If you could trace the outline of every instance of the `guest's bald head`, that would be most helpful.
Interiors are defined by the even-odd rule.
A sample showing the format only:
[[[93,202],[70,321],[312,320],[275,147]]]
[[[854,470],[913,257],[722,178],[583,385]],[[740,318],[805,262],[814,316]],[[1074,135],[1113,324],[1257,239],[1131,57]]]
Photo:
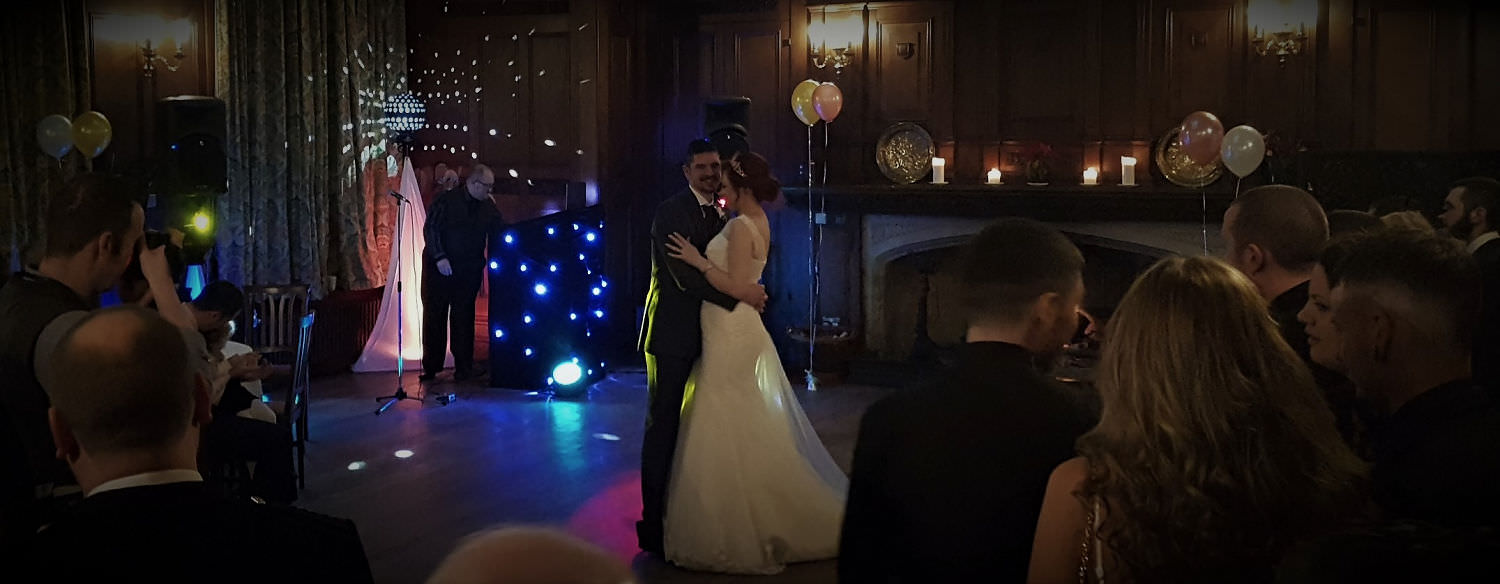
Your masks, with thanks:
[[[635,580],[625,564],[602,549],[562,532],[545,528],[513,527],[480,532],[467,538],[439,565],[426,584],[627,584]]]
[[[182,331],[165,321],[157,313],[134,307],[117,307],[91,313],[65,334],[54,352],[48,389],[54,409],[71,430],[80,447],[93,455],[154,450],[172,445],[189,429],[193,416],[195,381]]]
[[[1249,271],[1236,259],[1248,246],[1256,246],[1269,260],[1284,269],[1295,272],[1311,270],[1329,236],[1328,219],[1317,200],[1304,190],[1286,185],[1267,185],[1251,189],[1240,195],[1225,214],[1223,233],[1232,264],[1244,271]]]

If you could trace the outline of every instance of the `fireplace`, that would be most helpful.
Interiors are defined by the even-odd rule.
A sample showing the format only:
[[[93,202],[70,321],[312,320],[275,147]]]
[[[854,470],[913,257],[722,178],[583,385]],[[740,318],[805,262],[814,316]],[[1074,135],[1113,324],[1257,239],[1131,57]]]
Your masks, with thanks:
[[[1042,220],[1065,233],[1085,254],[1086,309],[1110,313],[1137,274],[1159,259],[1171,255],[1220,254],[1219,221],[1230,197],[1166,188],[1109,191],[1088,187],[1033,189],[909,185],[901,187],[842,187],[819,193],[818,207],[828,210],[820,248],[820,317],[837,319],[859,345],[860,363],[930,363],[935,355],[961,342],[965,326],[956,300],[957,282],[950,269],[959,247],[995,219],[1012,215]],[[773,218],[779,239],[767,275],[773,301],[767,316],[790,372],[806,366],[805,335],[796,339],[785,334],[786,329],[805,326],[809,307],[807,201],[805,192],[790,191],[790,207]]]

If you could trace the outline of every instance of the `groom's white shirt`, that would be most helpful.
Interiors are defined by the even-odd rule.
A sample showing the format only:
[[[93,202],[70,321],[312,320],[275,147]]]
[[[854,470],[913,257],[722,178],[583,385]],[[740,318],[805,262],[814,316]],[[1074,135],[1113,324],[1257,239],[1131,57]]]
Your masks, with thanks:
[[[702,193],[690,185],[689,188],[690,190],[698,200],[700,205],[712,205],[721,218],[725,216],[725,210],[718,205],[714,197],[709,196]]]

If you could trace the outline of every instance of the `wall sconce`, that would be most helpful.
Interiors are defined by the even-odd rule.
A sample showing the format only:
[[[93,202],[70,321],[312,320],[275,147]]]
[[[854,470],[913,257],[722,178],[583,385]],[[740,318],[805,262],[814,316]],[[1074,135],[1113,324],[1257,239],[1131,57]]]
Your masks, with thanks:
[[[190,19],[182,18],[169,21],[159,16],[147,15],[103,15],[96,22],[94,34],[97,39],[138,46],[143,57],[142,74],[148,78],[154,77],[158,68],[176,72],[187,57],[184,50],[192,39],[193,27]],[[174,50],[170,59],[157,52],[169,46]]]
[[[1285,66],[1289,56],[1300,55],[1307,40],[1305,26],[1299,25],[1297,31],[1287,30],[1272,32],[1268,36],[1261,31],[1259,27],[1255,27],[1250,43],[1257,55],[1262,56],[1274,55],[1278,57],[1278,65]]]
[[[1250,45],[1258,56],[1277,56],[1279,66],[1284,66],[1289,57],[1302,54],[1307,48],[1306,22],[1317,22],[1317,0],[1253,0],[1247,8],[1248,22],[1251,26]]]
[[[832,66],[836,75],[852,64],[855,45],[862,41],[862,11],[848,11],[838,12],[833,20],[828,20],[828,11],[820,11],[818,20],[809,23],[808,34],[809,57],[814,67],[822,69]]]

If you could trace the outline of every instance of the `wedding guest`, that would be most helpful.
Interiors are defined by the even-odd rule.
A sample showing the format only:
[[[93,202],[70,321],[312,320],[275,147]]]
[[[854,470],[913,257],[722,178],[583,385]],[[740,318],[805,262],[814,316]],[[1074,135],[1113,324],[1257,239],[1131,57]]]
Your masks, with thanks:
[[[53,356],[46,387],[54,402],[47,416],[59,457],[68,462],[86,497],[38,534],[35,567],[53,581],[149,580],[154,581],[307,581],[372,582],[360,538],[351,522],[293,508],[220,497],[204,487],[196,462],[200,429],[211,419],[206,383],[190,361],[185,335],[197,334],[172,325],[156,314],[136,307],[123,306],[90,313],[65,334]],[[290,550],[246,562],[246,549]]]
[[[1006,218],[984,229],[965,248],[958,272],[969,329],[956,366],[925,389],[895,394],[876,402],[864,414],[855,451],[838,565],[839,582],[1013,582],[1023,580],[1048,473],[1059,463],[1074,455],[1074,442],[1094,420],[1036,365],[1059,353],[1078,327],[1079,304],[1084,295],[1082,254],[1064,235],[1040,222]]]
[[[529,527],[507,527],[478,533],[465,538],[442,562],[425,583],[434,584],[632,584],[635,580],[628,567],[602,549],[565,533],[552,529]]]
[[[1480,274],[1475,262],[1454,240],[1413,231],[1389,230],[1366,235],[1357,242],[1338,268],[1339,282],[1333,287],[1334,324],[1342,336],[1341,359],[1361,395],[1384,416],[1372,429],[1374,456],[1373,476],[1376,500],[1392,518],[1421,520],[1450,525],[1500,525],[1500,508],[1492,504],[1493,495],[1500,492],[1500,405],[1473,380],[1470,353],[1480,307]]]
[[[1483,303],[1474,343],[1473,362],[1475,379],[1500,397],[1500,244],[1499,219],[1492,221],[1489,214],[1500,212],[1500,181],[1486,177],[1472,177],[1458,181],[1452,186],[1443,203],[1443,211],[1439,218],[1451,234],[1465,243],[1468,253],[1472,254],[1478,264],[1483,292]]]
[[[1327,216],[1330,237],[1336,237],[1343,234],[1368,230],[1383,227],[1382,219],[1368,212],[1345,209],[1328,211]]]
[[[1341,441],[1303,363],[1284,341],[1250,280],[1216,258],[1178,258],[1162,259],[1132,285],[1111,320],[1097,379],[1104,407],[1100,423],[1077,442],[1080,456],[1062,464],[1052,473],[1034,538],[1029,583],[1117,582],[1265,582],[1281,553],[1300,538],[1340,528],[1364,512],[1364,466]]]
[[[1386,227],[1408,229],[1427,232],[1434,232],[1435,230],[1431,222],[1419,212],[1415,211],[1401,211],[1385,215],[1380,218],[1381,223]]]

